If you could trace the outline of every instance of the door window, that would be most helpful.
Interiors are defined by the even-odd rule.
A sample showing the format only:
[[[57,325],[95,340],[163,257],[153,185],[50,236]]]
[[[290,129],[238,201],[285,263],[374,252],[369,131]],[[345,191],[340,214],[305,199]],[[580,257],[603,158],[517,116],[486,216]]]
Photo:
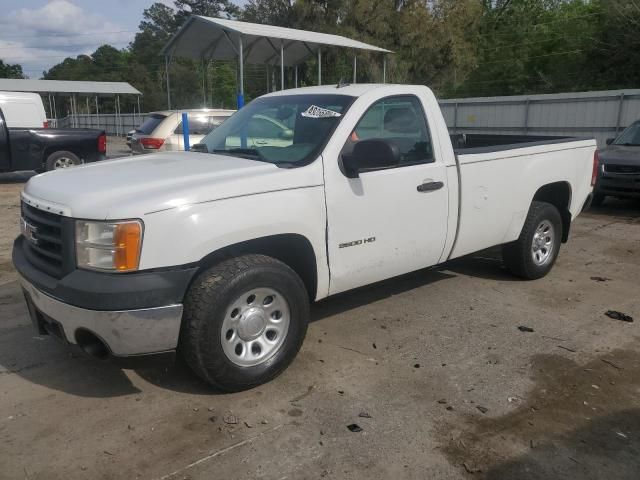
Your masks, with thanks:
[[[401,161],[400,166],[424,163],[429,163],[434,161],[432,145],[423,110],[418,98],[411,96],[400,96],[382,99],[371,106],[360,120],[350,136],[343,151],[350,152],[358,141],[369,139],[383,139],[394,143],[398,148],[401,154]]]

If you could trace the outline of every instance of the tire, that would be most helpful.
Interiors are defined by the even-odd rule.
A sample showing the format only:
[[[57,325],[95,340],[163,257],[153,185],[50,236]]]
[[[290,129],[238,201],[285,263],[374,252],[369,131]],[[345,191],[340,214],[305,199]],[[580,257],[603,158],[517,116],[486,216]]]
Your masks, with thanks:
[[[562,220],[558,209],[553,205],[545,202],[533,201],[530,208],[522,230],[518,240],[503,246],[503,260],[506,266],[513,274],[522,278],[531,280],[544,277],[551,270],[558,256],[562,237]]]
[[[48,171],[55,170],[72,167],[73,166],[81,165],[83,163],[78,156],[71,152],[67,151],[57,151],[51,154],[50,154],[46,161],[46,170]]]
[[[275,259],[264,255],[250,254],[226,260],[208,269],[198,276],[190,287],[185,297],[179,349],[188,364],[203,380],[220,390],[230,392],[246,390],[269,381],[281,373],[294,359],[304,340],[309,319],[309,295],[300,277],[290,267]],[[240,354],[237,345],[241,345]]]
[[[591,206],[594,207],[600,207],[603,203],[606,197],[604,194],[594,193],[592,199]]]

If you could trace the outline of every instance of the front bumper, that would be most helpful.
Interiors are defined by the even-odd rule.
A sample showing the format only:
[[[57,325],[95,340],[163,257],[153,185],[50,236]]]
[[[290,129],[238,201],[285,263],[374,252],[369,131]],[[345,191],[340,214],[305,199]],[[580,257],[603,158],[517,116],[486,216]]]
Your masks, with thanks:
[[[21,282],[31,317],[38,333],[51,333],[67,343],[78,345],[81,332],[88,332],[99,338],[109,350],[110,356],[123,357],[163,353],[175,350],[178,342],[183,306],[179,304],[133,310],[103,311],[80,308],[60,301],[43,293],[22,277]]]
[[[612,173],[614,172],[601,171],[595,187],[595,193],[610,196],[630,198],[640,198],[640,174]]]
[[[24,235],[15,240],[12,257],[13,263],[21,278],[21,282],[32,320],[39,333],[49,333],[72,345],[77,345],[86,351],[86,338],[97,339],[111,357],[117,360],[131,359],[135,357],[162,356],[166,353],[174,353],[177,346],[182,314],[182,302],[187,289],[198,268],[194,266],[185,266],[121,274],[74,269],[60,278],[54,278],[35,267],[25,256]],[[121,366],[138,365],[146,362],[118,361]]]

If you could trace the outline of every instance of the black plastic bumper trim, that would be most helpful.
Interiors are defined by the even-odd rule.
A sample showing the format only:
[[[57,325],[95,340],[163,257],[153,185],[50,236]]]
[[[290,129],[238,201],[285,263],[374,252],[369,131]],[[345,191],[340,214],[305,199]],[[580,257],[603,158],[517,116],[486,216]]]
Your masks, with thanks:
[[[50,276],[33,266],[24,255],[22,244],[25,240],[23,236],[19,236],[14,242],[12,258],[16,270],[28,281],[38,289],[50,296],[65,303],[78,307],[93,310],[115,311],[120,310],[132,310],[159,307],[174,304],[181,304],[187,289],[198,268],[194,266],[173,267],[168,269],[119,274],[97,272],[77,269],[59,279]]]

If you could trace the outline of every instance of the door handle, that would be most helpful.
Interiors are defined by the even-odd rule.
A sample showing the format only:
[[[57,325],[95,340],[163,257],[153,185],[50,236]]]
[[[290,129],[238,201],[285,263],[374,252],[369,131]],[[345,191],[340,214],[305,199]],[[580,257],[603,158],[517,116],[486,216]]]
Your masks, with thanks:
[[[433,191],[441,189],[444,185],[445,184],[441,181],[430,181],[417,186],[417,191],[422,193],[427,192]]]

